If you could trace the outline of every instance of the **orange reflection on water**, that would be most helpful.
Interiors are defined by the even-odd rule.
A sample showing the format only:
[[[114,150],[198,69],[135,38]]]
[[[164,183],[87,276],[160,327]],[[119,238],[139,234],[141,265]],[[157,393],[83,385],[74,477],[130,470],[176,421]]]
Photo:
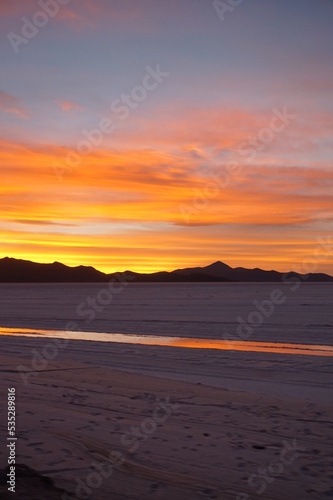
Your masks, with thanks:
[[[184,338],[180,339],[175,338],[170,345],[176,347],[225,350],[257,352],[268,352],[282,354],[297,354],[321,356],[333,356],[333,346],[302,344],[265,342],[247,341],[219,340]]]
[[[0,327],[0,335],[20,337],[47,338],[58,338],[74,340],[134,344],[199,349],[208,349],[232,351],[261,352],[280,354],[308,355],[313,356],[333,356],[333,346],[274,342],[241,341],[175,337],[147,335],[142,335],[115,333],[84,332],[70,331],[44,330],[32,329]]]

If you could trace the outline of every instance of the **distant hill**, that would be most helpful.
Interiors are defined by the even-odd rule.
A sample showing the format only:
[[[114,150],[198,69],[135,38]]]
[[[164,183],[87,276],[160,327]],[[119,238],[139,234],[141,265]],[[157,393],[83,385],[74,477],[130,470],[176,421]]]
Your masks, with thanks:
[[[104,273],[98,271],[92,267],[79,266],[77,267],[69,267],[58,262],[50,264],[41,264],[28,261],[15,259],[6,257],[0,260],[0,282],[59,282],[104,282],[108,280]]]
[[[220,261],[216,262],[203,268],[194,268],[180,269],[172,272],[171,274],[184,275],[198,274],[202,273],[208,275],[236,282],[280,282],[285,273],[281,273],[274,270],[267,271],[259,268],[251,269],[244,268],[242,267],[232,268],[226,264]],[[305,281],[326,282],[333,282],[333,277],[323,273],[310,273]],[[307,275],[302,275],[295,272],[289,272],[290,277],[297,276],[304,278]]]
[[[242,267],[232,268],[226,264],[219,261],[205,267],[201,267],[178,269],[171,272],[158,272],[150,274],[143,274],[130,271],[108,274],[103,273],[92,267],[82,266],[72,267],[56,262],[49,264],[42,264],[7,257],[0,260],[0,283],[64,283],[107,282],[112,278],[116,277],[133,282],[150,282],[155,283],[164,282],[282,282],[283,273],[272,270],[268,271],[257,268],[253,269],[247,269]],[[310,273],[306,278],[306,282],[333,282],[333,277],[322,273]],[[294,272],[290,272],[289,276],[306,277]]]

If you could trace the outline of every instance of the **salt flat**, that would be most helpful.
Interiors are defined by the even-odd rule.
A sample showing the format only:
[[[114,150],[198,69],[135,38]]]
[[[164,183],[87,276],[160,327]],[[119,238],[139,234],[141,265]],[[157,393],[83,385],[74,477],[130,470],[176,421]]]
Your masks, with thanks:
[[[239,333],[248,335],[244,340],[303,343],[333,345],[333,283],[308,283],[304,282],[297,289],[293,289],[294,284],[280,283],[208,283],[136,284],[130,283],[122,287],[118,284],[117,292],[107,296],[108,284],[0,284],[0,326],[45,329],[63,330],[69,321],[76,323],[79,330],[107,333],[122,333],[162,335],[216,339],[232,338],[239,339]],[[259,309],[253,303],[266,304],[274,290],[278,290],[284,299],[283,303],[274,306],[274,310],[268,317],[264,317],[262,324],[249,329],[243,328],[239,331],[240,325],[248,322],[249,315]]]
[[[332,449],[332,422],[333,366],[331,357],[271,352],[181,348],[176,346],[176,337],[182,337],[189,346],[194,338],[224,342],[239,340],[239,325],[250,324],[248,319],[258,303],[266,304],[274,290],[279,290],[286,298],[243,341],[254,344],[258,342],[304,344],[332,347],[333,303],[332,284],[304,284],[295,292],[283,284],[228,284],[199,284],[129,285],[104,305],[95,300],[103,296],[104,285],[0,285],[0,326],[17,332],[29,328],[38,335],[34,338],[1,335],[1,387],[3,395],[11,385],[17,390],[17,410],[18,462],[54,480],[55,486],[73,494],[75,498],[109,499],[168,500],[224,499],[247,500],[259,497],[272,500],[291,499],[321,500],[333,496]],[[60,338],[69,322],[75,327],[77,338],[90,331],[89,339],[110,339],[110,334],[155,335],[167,341],[174,338],[174,346],[162,346],[45,338],[38,336],[40,329],[54,330]],[[27,481],[18,479],[18,500],[40,498],[40,482],[24,490]],[[6,436],[6,406],[1,404],[0,436]],[[7,457],[1,450],[0,469],[6,467]],[[97,308],[92,316],[87,308],[92,302]],[[54,498],[65,498],[54,488]],[[163,414],[160,404],[169,404]]]
[[[332,364],[329,358],[205,350],[72,341],[58,352],[58,356],[24,379],[21,372],[31,367],[35,355],[41,362],[44,347],[54,339],[1,337],[1,387],[16,386],[17,392],[19,461],[53,479],[56,485],[83,498],[84,491],[90,490],[91,498],[104,500],[109,498],[124,499],[254,499],[263,488],[260,498],[273,500],[303,498],[317,500],[332,496],[333,489],[332,464]],[[96,464],[103,464],[106,477],[88,476],[96,470]],[[2,405],[1,434],[5,433],[5,413]],[[106,468],[114,451],[112,473]],[[88,477],[94,479],[98,487],[87,486]],[[5,466],[5,457],[1,455],[1,467]],[[285,446],[295,450],[286,454]],[[163,413],[160,403],[167,405]],[[287,455],[288,463],[280,461]]]

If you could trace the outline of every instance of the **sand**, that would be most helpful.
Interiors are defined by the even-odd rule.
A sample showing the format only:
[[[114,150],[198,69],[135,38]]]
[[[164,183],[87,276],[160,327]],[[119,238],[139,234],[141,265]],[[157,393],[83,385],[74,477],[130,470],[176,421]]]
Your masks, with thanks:
[[[333,442],[332,403],[333,370],[331,358],[260,353],[233,352],[73,341],[59,350],[53,360],[45,360],[47,339],[1,337],[1,403],[0,426],[2,439],[0,469],[6,468],[6,401],[7,387],[15,387],[17,394],[17,462],[38,473],[33,484],[22,475],[17,477],[16,494],[7,497],[21,499],[64,498],[181,500],[212,499],[307,499],[320,500],[333,497],[333,472],[332,449]],[[47,483],[47,497],[40,477],[50,478],[54,483]],[[38,364],[38,371],[23,372]],[[3,495],[7,487],[0,483],[0,491]]]

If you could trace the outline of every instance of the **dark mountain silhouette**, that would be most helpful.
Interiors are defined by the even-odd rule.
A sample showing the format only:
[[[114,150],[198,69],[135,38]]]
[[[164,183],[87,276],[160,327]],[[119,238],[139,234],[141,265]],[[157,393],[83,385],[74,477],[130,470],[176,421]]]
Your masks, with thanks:
[[[71,268],[58,262],[50,264],[40,264],[29,261],[6,258],[0,260],[0,282],[87,282],[103,282],[107,281],[106,275],[96,270],[92,267],[88,267],[80,266]]]
[[[247,269],[242,267],[232,268],[226,264],[220,261],[216,262],[203,268],[194,268],[180,269],[172,272],[171,275],[175,274],[179,276],[184,276],[196,274],[197,275],[202,273],[207,276],[213,276],[219,279],[223,278],[228,281],[241,282],[277,282],[281,281],[284,274],[273,270],[268,271],[257,268],[253,269]],[[307,281],[333,281],[333,277],[322,273],[318,273],[303,275],[293,272],[288,273],[288,277],[300,277]]]
[[[133,282],[230,282],[281,282],[284,274],[273,270],[267,271],[258,268],[248,269],[242,267],[232,268],[226,264],[219,261],[205,267],[178,269],[171,272],[158,272],[150,274],[143,274],[130,271],[108,274],[103,273],[91,267],[84,266],[72,267],[56,262],[49,264],[40,264],[29,261],[7,258],[0,259],[0,283],[49,283],[107,282],[115,278]],[[303,275],[290,271],[287,278],[298,277],[307,282],[333,282],[333,277],[322,273],[311,273],[307,275]]]

